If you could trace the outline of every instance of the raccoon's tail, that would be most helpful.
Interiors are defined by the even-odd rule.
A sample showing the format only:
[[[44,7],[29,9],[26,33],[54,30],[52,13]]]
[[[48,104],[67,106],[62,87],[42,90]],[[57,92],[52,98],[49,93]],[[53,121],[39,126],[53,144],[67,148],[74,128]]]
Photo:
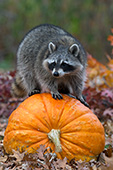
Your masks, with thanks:
[[[28,94],[27,93],[23,84],[22,78],[17,74],[15,78],[14,79],[13,84],[12,82],[11,92],[12,96],[20,98],[18,97],[24,97]]]

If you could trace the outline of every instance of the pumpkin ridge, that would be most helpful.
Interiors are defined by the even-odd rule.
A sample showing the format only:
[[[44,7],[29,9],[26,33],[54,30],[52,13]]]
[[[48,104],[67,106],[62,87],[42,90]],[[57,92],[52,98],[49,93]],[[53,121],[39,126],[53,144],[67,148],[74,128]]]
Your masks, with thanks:
[[[38,117],[38,119],[40,121],[40,123],[42,123],[44,127],[47,128],[48,130],[51,130],[41,121],[40,117]],[[22,105],[21,105],[21,108],[29,113],[29,110]],[[34,118],[36,118],[37,119],[36,115],[32,114],[32,118],[34,116]],[[32,123],[31,126],[34,129],[34,127],[32,126]],[[48,123],[47,123],[48,124]],[[48,126],[49,126],[49,125]]]
[[[80,143],[81,146],[78,145],[80,144],[74,143],[71,141],[70,141],[67,139],[62,138],[62,140],[67,141],[69,142],[67,143],[73,143],[71,144],[75,145],[81,149],[88,150],[90,154],[90,149],[89,148],[84,146]],[[65,147],[67,148],[66,145]],[[63,146],[64,146],[64,145],[63,144]],[[69,148],[68,147],[68,149],[69,149]],[[92,154],[93,154],[93,153],[92,152]]]
[[[48,139],[44,139],[46,138],[43,139],[38,141],[39,144],[39,142],[43,143],[44,140],[44,145],[48,144]],[[35,143],[31,142],[33,143],[27,147],[32,147],[32,149],[35,144],[37,145],[37,142],[33,142]],[[46,142],[45,143],[45,141],[46,141]],[[40,143],[40,145],[41,145],[41,144]],[[35,148],[36,148],[36,147],[35,146]],[[38,148],[37,147],[37,149],[38,149]]]
[[[48,132],[51,129],[49,128],[48,122],[46,121],[46,124],[45,125],[43,121],[41,121],[40,116],[38,117],[38,121],[40,121],[40,122],[43,126],[48,129]],[[18,106],[21,107],[23,110],[27,111],[28,113],[30,113],[29,109],[25,107],[26,104],[24,104],[24,101]],[[34,95],[29,97],[29,98],[26,99],[26,100],[29,100],[29,98],[34,98],[35,97],[35,95],[37,96],[37,94]],[[32,114],[32,116],[34,116],[34,118],[36,118],[37,119],[37,118],[35,114]],[[38,96],[38,101],[40,96],[41,97],[41,94]],[[32,99],[33,100],[33,99]],[[32,102],[32,101],[31,102]],[[18,108],[17,108],[18,109]],[[32,124],[31,124],[32,125]],[[48,126],[47,125],[48,125]],[[33,126],[32,127],[33,127]]]
[[[87,160],[87,161],[92,159],[95,159],[96,158],[96,155],[90,152],[88,153],[88,151],[87,154],[84,154],[84,152],[83,151],[80,152],[80,151],[78,151],[75,153],[73,152],[74,151],[69,149],[67,146],[62,145],[62,150],[63,150],[63,152],[65,152],[65,156],[67,155],[68,157],[70,157],[70,159],[72,159],[75,158],[75,160],[78,160],[78,158],[81,159],[81,157],[83,157],[85,161]],[[69,155],[68,155],[69,152]],[[77,147],[78,147],[78,146]],[[81,148],[80,148],[81,149]],[[87,151],[87,150],[86,151]],[[62,154],[62,153],[61,153]],[[64,153],[63,154],[64,154]]]
[[[90,157],[91,157],[91,159],[95,159],[96,156],[95,155],[90,155],[90,156],[88,154],[87,155],[84,155],[84,153],[80,153],[80,150],[79,153],[73,153],[73,152],[70,152],[70,150],[65,146],[63,144],[62,149],[65,153],[70,153],[69,157],[70,157],[70,159],[74,159],[75,158],[75,160],[78,160],[78,157],[80,157],[79,159],[81,159],[81,157],[85,157],[85,159],[84,159],[85,162],[87,160],[88,161],[89,160],[90,161]],[[91,154],[91,153],[90,153]],[[66,154],[65,154],[66,155]],[[68,154],[67,155],[68,155]]]
[[[47,142],[46,144],[46,148],[49,148],[47,147],[51,148],[53,153],[55,153],[55,148],[54,150],[55,147],[53,143]],[[56,152],[57,158],[62,159],[62,161],[64,157],[62,156],[61,152]],[[49,139],[49,141],[50,141],[50,140]],[[44,145],[45,147],[45,144]]]
[[[59,119],[59,123],[61,119],[62,118],[65,107],[66,104],[70,103],[71,99],[70,97],[70,100],[66,101],[65,102],[63,106],[62,105],[63,108],[61,112],[60,118]],[[69,112],[68,110],[67,114]],[[69,108],[69,110],[70,110],[70,109]],[[64,126],[65,126],[65,125],[64,124]],[[62,127],[63,127],[63,126],[62,125]]]
[[[48,113],[50,112],[47,111],[47,107],[45,102],[46,102],[44,98],[46,96],[42,95],[41,94],[41,98],[43,102],[46,113],[49,119],[50,125],[49,124],[47,125],[51,128],[49,130],[53,129],[53,124],[52,123],[50,117]],[[70,97],[70,100],[66,101],[67,100],[63,101],[63,104],[59,111],[59,115],[60,115],[57,121],[58,123],[59,124],[61,116],[62,116],[63,112],[65,108],[65,104],[69,102],[71,99]],[[59,127],[59,125],[57,127],[54,127],[54,129],[60,128]],[[52,99],[53,101],[54,102],[54,100],[57,101],[54,99]],[[48,100],[50,100],[49,98]],[[54,104],[53,102],[53,106]],[[55,108],[56,107],[54,107],[54,108]],[[47,123],[48,123],[48,122],[47,121]],[[51,105],[52,105],[52,104],[51,104]]]
[[[60,130],[62,131],[63,128],[71,123],[75,121],[75,119],[72,120],[62,126]],[[68,133],[68,131],[65,132],[64,130],[63,133]],[[80,116],[79,115],[79,117],[80,117]],[[77,118],[76,117],[76,119],[77,119]],[[70,133],[70,130],[69,131]]]
[[[56,153],[58,158],[62,160],[64,159],[62,158],[64,158],[60,152],[58,153]]]
[[[21,136],[26,136],[27,133],[24,132],[28,131],[28,132],[32,132],[32,130],[25,130],[23,131],[23,130],[17,130],[18,132],[20,132],[19,134],[20,134]],[[37,134],[36,134],[37,136],[42,136],[40,138],[39,141],[42,139],[42,140],[45,139],[45,137],[47,137],[47,134],[46,133],[44,133],[46,136],[43,136],[41,135],[42,132],[39,132],[38,131],[36,132]],[[12,134],[13,135],[16,130],[12,130],[12,131],[7,133],[7,136],[11,135]],[[17,135],[18,138],[18,133],[15,133],[15,137]],[[34,138],[31,136],[30,140]],[[21,132],[23,132],[21,133]],[[32,142],[33,143],[33,142]],[[34,143],[35,143],[35,142]]]
[[[59,124],[63,113],[65,108],[65,104],[69,102],[67,100],[62,106],[60,113],[60,115],[58,121],[58,127],[60,127]]]
[[[47,133],[40,130],[32,129],[33,130],[29,129],[13,129],[12,132],[15,131],[34,131],[32,132],[36,131],[38,134],[38,132],[42,133],[47,134]],[[9,131],[8,131],[7,134],[11,132]]]
[[[62,118],[62,116],[65,116],[63,114],[65,107],[66,104],[71,103],[69,102],[73,99],[69,98],[71,99],[69,100],[64,103],[61,115],[59,119],[59,124]],[[67,123],[62,126],[62,124],[57,127],[60,127],[60,130],[69,123],[71,122],[71,121]],[[70,112],[71,108],[70,108],[67,113],[68,114]]]
[[[54,147],[55,147],[53,143],[48,139],[48,142],[46,144],[46,148],[50,147],[52,150],[53,151],[54,151]],[[44,143],[44,145],[45,145],[45,144]]]
[[[52,129],[52,124],[50,120],[50,118],[47,111],[47,107],[45,103],[44,97],[41,95],[40,96],[43,102],[46,113],[46,114],[48,117],[50,123],[49,125],[47,121],[47,123],[50,128],[49,130]]]
[[[67,129],[66,126],[69,126],[69,124],[71,123],[72,125],[75,120],[78,121],[78,119],[81,119],[82,117],[84,117],[89,114],[89,115],[92,115],[89,112],[81,115],[79,117],[77,117],[70,121],[70,122],[66,123],[64,126],[62,126],[60,130],[63,131],[63,133],[68,133],[68,131],[65,132],[63,129],[65,127]],[[80,123],[78,124],[80,126],[82,122],[81,121],[77,123]],[[69,130],[70,133],[74,131],[70,131],[70,129]],[[86,124],[87,122],[85,122]],[[78,130],[80,130],[79,128]],[[92,113],[93,114],[93,113]],[[90,123],[89,123],[90,124]],[[74,129],[73,129],[74,130]]]
[[[26,150],[27,152],[32,153],[33,153],[33,150],[35,154],[36,152],[39,148],[41,145],[45,145],[45,147],[48,143],[47,139],[44,139],[40,141],[38,143],[35,143],[35,142],[28,146],[26,146],[27,149]],[[38,144],[40,142],[42,143]]]
[[[71,152],[70,151],[68,147],[67,149],[67,147],[63,145],[62,148],[63,151],[61,152],[65,152],[65,157],[67,153],[68,156],[68,152],[69,154],[68,158],[69,156],[70,158],[71,159],[75,159],[73,158],[77,159],[75,158],[79,156],[78,155],[77,153],[75,154]],[[84,154],[80,154],[79,152],[79,155],[83,156],[82,155]],[[62,153],[61,154],[62,156]]]
[[[90,131],[87,129],[82,129],[83,134],[85,132],[86,132],[90,134],[90,133],[92,134],[96,133],[94,134],[101,134],[101,132],[97,131],[88,132]],[[64,130],[63,133],[64,134],[68,133],[66,134],[76,133],[81,131],[81,129],[77,129],[75,133],[75,130],[71,131],[69,129],[69,133],[68,131],[65,132]]]
[[[49,129],[47,130],[50,131],[50,128],[49,130],[50,127],[47,121],[46,122],[48,126],[48,127],[46,127],[46,126],[39,118],[38,119],[43,125],[44,126],[45,126],[45,128]],[[44,132],[40,130],[40,132],[47,133],[45,132]],[[37,118],[35,114],[34,117],[36,117]]]

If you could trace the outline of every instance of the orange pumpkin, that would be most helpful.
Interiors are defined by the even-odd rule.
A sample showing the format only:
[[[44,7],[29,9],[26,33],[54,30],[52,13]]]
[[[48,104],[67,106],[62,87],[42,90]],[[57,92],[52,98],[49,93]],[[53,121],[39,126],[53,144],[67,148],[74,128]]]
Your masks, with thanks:
[[[79,159],[88,161],[92,159],[96,159],[97,156],[103,151],[105,143],[104,130],[102,125],[96,116],[92,112],[92,111],[77,100],[69,97],[67,95],[63,95],[63,100],[56,100],[51,97],[51,94],[44,93],[42,94],[37,94],[30,97],[20,104],[18,108],[14,110],[9,119],[8,125],[5,132],[4,143],[4,147],[7,153],[11,154],[13,149],[18,150],[22,153],[25,149],[29,153],[34,153],[38,149],[41,144],[44,144],[46,147],[51,146],[52,150],[56,152],[58,158],[62,159],[66,157],[70,160],[74,158],[79,161]]]

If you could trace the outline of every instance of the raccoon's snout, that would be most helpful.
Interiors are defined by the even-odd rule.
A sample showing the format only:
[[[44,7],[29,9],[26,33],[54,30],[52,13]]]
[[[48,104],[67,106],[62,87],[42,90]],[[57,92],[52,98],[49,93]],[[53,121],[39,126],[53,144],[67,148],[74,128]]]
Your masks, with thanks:
[[[53,74],[53,76],[58,77],[59,77],[59,74],[56,70]]]
[[[52,72],[52,75],[56,78],[62,78],[60,77],[64,76],[64,71],[62,69],[58,69],[58,70],[54,68]]]

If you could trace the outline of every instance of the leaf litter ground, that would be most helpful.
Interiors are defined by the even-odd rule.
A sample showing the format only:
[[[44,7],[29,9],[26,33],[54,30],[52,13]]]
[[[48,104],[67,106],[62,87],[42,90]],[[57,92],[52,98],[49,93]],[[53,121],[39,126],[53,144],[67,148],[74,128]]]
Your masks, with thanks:
[[[17,151],[13,151],[14,155],[9,155],[5,153],[4,149],[3,144],[4,133],[8,122],[8,118],[12,112],[24,99],[19,99],[12,97],[11,92],[11,84],[15,75],[15,71],[13,72],[0,73],[0,170],[21,169],[33,170],[31,169],[38,170],[40,169],[45,170],[58,170],[56,169],[63,170],[112,170],[113,166],[113,60],[110,59],[108,64],[105,66],[98,62],[93,58],[89,54],[88,59],[87,77],[86,87],[83,93],[85,97],[87,102],[90,106],[92,110],[97,116],[99,118],[105,129],[106,144],[104,150],[99,157],[97,161],[92,160],[89,162],[75,161],[74,159],[67,163],[67,157],[62,160],[58,159],[51,149],[41,145],[36,154],[29,154],[29,156],[26,152],[20,153]]]

